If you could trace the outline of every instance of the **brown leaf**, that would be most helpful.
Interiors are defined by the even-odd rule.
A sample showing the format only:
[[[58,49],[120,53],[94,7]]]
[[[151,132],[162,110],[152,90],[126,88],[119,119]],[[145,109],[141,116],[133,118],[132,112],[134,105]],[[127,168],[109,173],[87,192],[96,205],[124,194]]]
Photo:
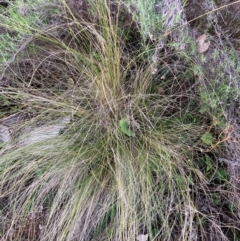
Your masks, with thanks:
[[[204,34],[198,37],[196,41],[198,44],[198,51],[199,53],[203,53],[207,51],[210,45],[210,41],[206,42],[205,41],[207,37],[207,36],[204,32]]]
[[[199,36],[196,41],[197,43],[198,41],[198,44],[202,45],[205,41],[207,37],[205,33],[204,34]]]

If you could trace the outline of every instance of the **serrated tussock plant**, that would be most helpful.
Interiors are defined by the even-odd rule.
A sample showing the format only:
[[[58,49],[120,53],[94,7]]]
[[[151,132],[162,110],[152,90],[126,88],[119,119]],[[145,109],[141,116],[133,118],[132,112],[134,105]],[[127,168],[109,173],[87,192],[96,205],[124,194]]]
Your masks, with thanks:
[[[2,216],[6,221],[0,235],[7,240],[55,240],[59,241],[120,240],[134,240],[141,234],[148,234],[150,240],[193,240],[194,235],[205,236],[205,225],[213,225],[216,231],[222,225],[206,212],[200,203],[198,197],[210,198],[211,193],[207,185],[214,176],[216,164],[209,161],[208,153],[215,157],[217,151],[222,151],[218,144],[218,133],[209,122],[208,114],[199,114],[201,102],[191,87],[195,84],[191,74],[186,71],[181,75],[162,75],[169,69],[164,65],[159,72],[153,74],[151,63],[142,60],[144,55],[140,46],[145,42],[137,32],[126,37],[126,28],[137,28],[137,24],[127,25],[131,15],[122,4],[110,1],[95,0],[86,2],[87,12],[82,18],[74,14],[70,1],[62,1],[64,16],[61,23],[30,34],[32,38],[17,59],[6,67],[5,76],[8,80],[9,86],[2,86],[1,90],[9,101],[19,102],[22,106],[17,110],[23,114],[28,113],[14,134],[12,140],[2,145],[0,164],[0,187]],[[59,119],[68,117],[69,121],[54,137],[33,142],[29,141],[31,129],[57,125]],[[204,136],[211,131],[211,141],[203,142]],[[189,74],[190,78],[183,82],[184,74]],[[125,20],[121,19],[119,13],[126,13]],[[192,64],[186,61],[184,70]],[[205,168],[209,175],[204,175]]]

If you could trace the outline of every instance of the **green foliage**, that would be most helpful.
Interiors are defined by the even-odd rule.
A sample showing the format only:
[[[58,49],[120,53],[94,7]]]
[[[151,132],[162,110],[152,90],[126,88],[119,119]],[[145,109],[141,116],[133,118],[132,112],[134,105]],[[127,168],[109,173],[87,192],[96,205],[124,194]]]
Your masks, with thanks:
[[[39,169],[36,170],[36,173],[37,177],[41,177],[43,173],[43,170],[39,168]]]
[[[201,167],[204,171],[206,177],[213,183],[221,183],[225,182],[229,180],[229,175],[226,168],[221,166],[217,165],[216,164],[212,158],[208,155],[205,155],[201,158],[199,158],[199,163]],[[212,196],[213,200],[217,198],[214,196],[218,195],[216,193]],[[219,197],[218,198],[219,200]]]
[[[128,122],[126,119],[121,119],[119,122],[119,124],[121,132],[131,137],[135,137],[135,133],[134,132],[130,130]]]
[[[207,155],[206,154],[205,158],[204,162],[205,160],[206,170],[208,174],[211,170],[212,172],[213,166],[212,161],[210,157]]]
[[[211,145],[213,140],[213,137],[211,133],[207,132],[203,134],[201,138],[201,140],[205,143],[203,144]]]
[[[221,181],[227,181],[229,179],[229,175],[226,169],[227,168],[219,168],[215,173],[214,177],[218,180]]]
[[[163,19],[161,15],[156,13],[155,8],[155,1],[151,0],[149,1],[139,0],[135,1],[131,0],[126,1],[129,7],[133,6],[139,11],[133,11],[133,15],[136,21],[140,23],[141,33],[142,31],[143,36],[145,36],[149,34],[154,35],[156,35],[153,37],[157,37],[157,35],[163,31]]]
[[[211,199],[212,199],[215,205],[219,205],[221,201],[220,197],[218,193],[212,193],[211,195]]]
[[[211,113],[217,115],[222,113],[223,109],[223,107],[227,105],[228,104],[230,99],[234,99],[235,94],[235,90],[227,85],[223,83],[221,83],[221,84],[213,86],[211,86],[209,90],[207,89],[200,89],[200,97],[202,102],[202,106],[200,110],[200,113],[204,113],[206,112]]]

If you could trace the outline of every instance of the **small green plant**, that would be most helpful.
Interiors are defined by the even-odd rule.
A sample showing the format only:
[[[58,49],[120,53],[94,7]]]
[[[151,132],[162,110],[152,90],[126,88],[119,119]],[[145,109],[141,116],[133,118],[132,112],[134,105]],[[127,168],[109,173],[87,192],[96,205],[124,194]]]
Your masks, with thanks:
[[[211,145],[213,141],[213,137],[211,133],[209,132],[207,132],[203,134],[201,138],[201,140],[202,140],[204,144]]]
[[[223,181],[223,182],[228,180],[229,179],[229,175],[226,169],[227,168],[218,168],[216,172],[215,173],[214,177],[220,182]]]
[[[130,130],[128,122],[126,119],[121,119],[119,122],[119,124],[121,132],[131,137],[135,137],[135,133],[134,132]]]
[[[211,170],[212,172],[213,168],[213,164],[211,158],[207,155],[205,155],[205,160],[204,158],[206,168],[206,172],[209,173],[210,173]]]

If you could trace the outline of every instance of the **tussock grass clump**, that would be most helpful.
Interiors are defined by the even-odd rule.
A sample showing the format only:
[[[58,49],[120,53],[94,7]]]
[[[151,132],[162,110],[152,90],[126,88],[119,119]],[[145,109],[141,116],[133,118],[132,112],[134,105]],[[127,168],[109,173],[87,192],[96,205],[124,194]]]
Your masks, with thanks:
[[[88,2],[88,12],[81,18],[75,15],[71,8],[71,2],[62,1],[62,7],[65,12],[65,19],[61,24],[31,33],[31,41],[24,48],[18,59],[5,68],[5,76],[8,80],[9,85],[0,88],[7,101],[20,104],[19,112],[28,114],[16,131],[12,141],[3,145],[1,150],[0,169],[0,184],[2,218],[6,224],[1,229],[1,237],[7,240],[134,240],[141,234],[148,234],[150,240],[204,240],[211,231],[224,240],[234,236],[235,226],[227,232],[223,231],[221,218],[230,226],[235,217],[220,216],[217,206],[228,198],[224,189],[229,177],[224,170],[224,164],[219,168],[217,158],[225,153],[221,141],[223,134],[222,129],[212,122],[211,116],[205,111],[201,112],[202,102],[198,79],[193,77],[192,62],[175,53],[169,56],[169,61],[183,62],[184,66],[179,66],[175,72],[168,67],[164,53],[159,52],[158,72],[153,73],[152,62],[143,58],[154,53],[154,49],[150,44],[148,52],[140,47],[145,43],[136,31],[137,24],[128,24],[131,15],[123,5],[110,1],[95,0]],[[41,128],[44,132],[47,126],[54,128],[63,117],[71,120],[53,137],[30,142],[32,129]],[[122,21],[120,13],[126,14]],[[211,203],[215,197],[215,204]]]

